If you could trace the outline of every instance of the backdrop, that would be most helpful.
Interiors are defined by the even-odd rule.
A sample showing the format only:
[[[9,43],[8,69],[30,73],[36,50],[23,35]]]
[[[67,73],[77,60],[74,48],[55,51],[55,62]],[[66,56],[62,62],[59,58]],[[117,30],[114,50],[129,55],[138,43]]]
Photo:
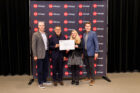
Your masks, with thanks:
[[[105,76],[107,68],[106,69],[107,53],[107,10],[107,0],[98,0],[94,1],[76,1],[78,2],[72,1],[31,1],[30,4],[30,24],[31,30],[29,30],[33,33],[37,31],[38,31],[38,21],[45,21],[46,25],[46,31],[49,35],[49,38],[51,38],[54,31],[54,27],[59,24],[62,28],[62,32],[67,40],[70,36],[71,32],[73,29],[77,30],[81,38],[82,38],[84,32],[85,32],[84,28],[84,24],[89,21],[92,23],[92,31],[95,31],[97,34],[98,41],[99,47],[99,56],[96,63],[93,65],[96,69],[94,73],[95,73],[96,76]],[[67,65],[67,62],[68,61],[64,62],[64,78],[67,77],[71,77],[71,73]],[[36,62],[33,61],[33,73],[34,79],[37,75],[37,67]],[[87,72],[86,72],[85,68],[84,70],[85,65],[83,65],[79,74],[82,76],[85,76]],[[52,60],[54,60],[50,58],[50,75],[53,75],[52,72],[53,65],[52,67]]]
[[[139,3],[140,5],[140,0],[109,0],[109,22],[108,27],[109,25],[108,38],[108,72],[120,72],[135,71],[140,71],[139,52],[139,43],[138,39],[140,28],[139,29],[140,15],[140,8]],[[27,0],[1,0],[0,3],[0,12],[1,10],[0,17],[0,75],[7,75],[11,74],[14,75],[18,74],[19,75],[26,74],[30,74],[30,55],[29,28],[29,1]]]

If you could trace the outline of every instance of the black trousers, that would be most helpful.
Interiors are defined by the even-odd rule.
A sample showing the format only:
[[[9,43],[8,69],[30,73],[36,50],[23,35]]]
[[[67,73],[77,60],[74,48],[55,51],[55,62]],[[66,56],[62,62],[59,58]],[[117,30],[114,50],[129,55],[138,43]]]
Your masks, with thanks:
[[[59,82],[63,80],[63,57],[56,57],[58,58],[54,61],[53,62],[53,81],[59,81]]]
[[[72,82],[73,81],[79,82],[79,73],[80,69],[79,65],[71,65],[72,78]]]
[[[38,79],[38,83],[41,84],[44,82],[46,82],[46,79],[48,75],[49,69],[48,70],[49,66],[49,53],[50,52],[46,51],[46,54],[44,59],[38,59],[37,62],[37,67]]]
[[[94,78],[95,76],[94,70],[95,72],[94,63],[94,56],[89,56],[87,55],[87,51],[85,49],[84,56],[84,64],[86,65],[87,77],[92,79],[96,79]]]

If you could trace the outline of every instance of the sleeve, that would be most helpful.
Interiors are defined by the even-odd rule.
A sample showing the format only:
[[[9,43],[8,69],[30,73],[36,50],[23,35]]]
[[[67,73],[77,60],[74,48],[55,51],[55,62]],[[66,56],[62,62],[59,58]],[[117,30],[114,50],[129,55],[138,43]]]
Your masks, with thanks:
[[[63,49],[63,56],[66,57],[68,56],[65,49],[64,51]],[[65,36],[64,38],[63,36],[63,40],[66,40]]]
[[[33,57],[37,56],[37,38],[35,34],[33,34],[32,39],[32,47]]]
[[[49,38],[49,48],[53,50],[54,48],[55,50],[55,46],[53,42],[53,36],[50,40]]]
[[[83,52],[84,50],[84,45],[85,47],[84,42],[84,37],[82,37],[81,41],[82,47]],[[82,35],[84,36],[84,34]]]
[[[81,40],[80,44],[78,46],[79,49],[83,49],[82,40]]]
[[[98,39],[97,38],[96,32],[95,32],[93,37],[95,46],[95,53],[98,53],[99,51]]]
[[[81,54],[83,53],[83,49],[82,40],[81,42],[78,46],[78,49]]]

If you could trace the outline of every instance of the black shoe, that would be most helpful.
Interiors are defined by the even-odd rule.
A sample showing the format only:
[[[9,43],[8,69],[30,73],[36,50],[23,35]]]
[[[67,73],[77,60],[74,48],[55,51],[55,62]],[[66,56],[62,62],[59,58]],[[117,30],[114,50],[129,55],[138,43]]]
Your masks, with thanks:
[[[54,86],[57,86],[57,82],[53,82]]]
[[[76,84],[74,85],[79,85],[79,81],[78,81],[74,83]]]
[[[72,80],[71,84],[75,84],[75,82],[76,81]]]

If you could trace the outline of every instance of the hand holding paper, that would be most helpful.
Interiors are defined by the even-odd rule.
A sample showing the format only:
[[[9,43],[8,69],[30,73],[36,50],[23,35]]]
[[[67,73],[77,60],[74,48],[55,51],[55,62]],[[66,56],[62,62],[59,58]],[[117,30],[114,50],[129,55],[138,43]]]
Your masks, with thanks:
[[[75,44],[74,40],[59,40],[59,50],[75,50]]]

